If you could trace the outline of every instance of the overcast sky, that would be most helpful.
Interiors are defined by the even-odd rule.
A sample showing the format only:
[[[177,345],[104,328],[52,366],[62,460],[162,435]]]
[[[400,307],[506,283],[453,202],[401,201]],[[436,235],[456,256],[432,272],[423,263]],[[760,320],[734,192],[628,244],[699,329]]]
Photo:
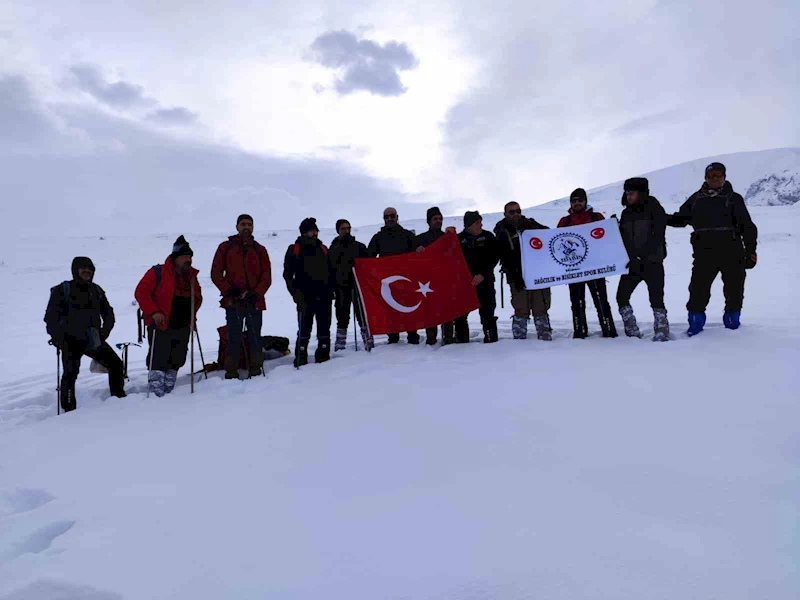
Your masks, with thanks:
[[[800,145],[800,3],[796,1],[596,0],[545,3],[515,0],[392,3],[359,1],[233,0],[210,2],[155,0],[88,2],[84,0],[0,2],[0,157],[4,165],[0,186],[5,221],[14,216],[7,199],[52,216],[71,234],[123,223],[153,229],[164,220],[229,220],[246,209],[273,228],[293,227],[306,215],[325,222],[348,216],[355,223],[378,223],[384,205],[396,204],[403,218],[419,218],[434,202],[451,215],[469,208],[496,212],[510,198],[529,206],[564,196],[577,186],[589,188],[703,156]]]

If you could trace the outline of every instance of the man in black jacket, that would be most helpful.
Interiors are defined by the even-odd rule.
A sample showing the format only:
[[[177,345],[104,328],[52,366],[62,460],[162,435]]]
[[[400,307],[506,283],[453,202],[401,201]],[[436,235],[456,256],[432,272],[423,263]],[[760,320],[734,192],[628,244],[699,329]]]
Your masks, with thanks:
[[[51,342],[60,349],[64,371],[60,384],[60,403],[65,412],[76,409],[75,383],[79,372],[82,355],[86,355],[94,359],[108,370],[111,396],[125,397],[124,384],[124,369],[122,361],[106,341],[115,325],[114,312],[102,288],[93,282],[95,267],[90,258],[77,256],[72,263],[72,279],[52,288],[44,319],[47,332],[51,337]]]
[[[504,218],[497,223],[493,231],[497,238],[501,266],[508,280],[511,292],[511,300],[514,311],[512,322],[513,339],[526,339],[529,315],[533,314],[538,340],[552,341],[552,332],[548,313],[551,303],[551,290],[547,288],[536,290],[526,290],[522,270],[520,244],[520,232],[531,229],[548,229],[548,227],[522,215],[520,205],[515,202],[508,202],[504,208]]]
[[[757,228],[753,222],[741,195],[735,193],[730,182],[726,181],[726,167],[715,161],[706,167],[704,185],[682,205],[678,212],[668,217],[668,226],[683,227],[690,224],[694,230],[691,236],[694,260],[689,290],[690,294],[687,306],[689,326],[687,334],[692,336],[702,332],[706,319],[705,310],[710,299],[711,286],[718,273],[721,273],[724,286],[725,304],[723,323],[727,329],[737,329],[740,324],[740,315],[743,302],[746,270],[755,267],[757,260]]]
[[[368,247],[368,252],[370,257],[392,256],[411,252],[415,250],[414,234],[400,226],[397,210],[392,207],[388,207],[384,210],[383,217],[385,225],[372,238]],[[421,336],[415,331],[408,331],[407,336],[408,344],[419,344]],[[399,343],[399,333],[388,334],[388,344]]]
[[[617,292],[617,302],[623,321],[626,335],[630,337],[642,337],[630,302],[631,297],[638,284],[644,281],[647,285],[651,307],[654,315],[654,334],[653,341],[669,341],[669,327],[664,300],[664,282],[665,276],[663,262],[666,257],[666,247],[665,234],[667,219],[666,213],[656,198],[649,194],[649,181],[645,178],[632,178],[625,181],[622,202],[624,209],[620,218],[620,233],[629,257],[628,273],[621,276]]]
[[[414,239],[414,244],[416,252],[423,252],[425,248],[442,237],[445,233],[443,230],[443,215],[438,207],[431,207],[426,214],[426,219],[430,230],[418,235]],[[442,335],[443,345],[447,345],[454,342],[454,326],[452,322],[442,324]],[[437,327],[426,328],[426,345],[435,345],[437,340]]]
[[[296,303],[298,315],[298,334],[294,363],[297,368],[308,363],[308,345],[314,320],[316,317],[318,346],[315,355],[315,363],[321,363],[330,359],[330,331],[336,274],[332,268],[328,255],[328,250],[318,239],[319,231],[314,218],[307,218],[302,221],[299,228],[300,234],[295,243],[289,246],[285,255],[283,275],[288,290]]]
[[[371,350],[371,339],[368,335],[358,298],[358,292],[354,282],[353,269],[355,259],[368,257],[368,252],[366,246],[351,235],[351,224],[345,219],[339,219],[336,223],[337,237],[332,241],[329,254],[331,263],[336,275],[335,302],[337,329],[334,351],[338,351],[346,349],[347,330],[349,325],[351,306],[355,304],[356,319],[366,348]]]
[[[490,232],[482,230],[482,216],[476,211],[467,211],[464,216],[464,230],[458,235],[467,264],[473,276],[472,283],[476,290],[480,305],[479,312],[484,335],[484,343],[493,343],[498,341],[497,318],[494,313],[496,308],[496,297],[494,269],[499,260],[497,242],[495,236]],[[464,343],[469,342],[468,314],[455,319],[455,335],[457,343]]]

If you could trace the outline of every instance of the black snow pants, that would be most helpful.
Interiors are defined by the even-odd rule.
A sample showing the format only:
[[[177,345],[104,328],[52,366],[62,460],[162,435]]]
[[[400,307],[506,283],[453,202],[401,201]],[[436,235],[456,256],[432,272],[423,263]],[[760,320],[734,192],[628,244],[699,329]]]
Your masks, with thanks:
[[[588,328],[586,314],[585,288],[588,286],[598,317],[603,337],[617,337],[616,331],[610,306],[608,300],[606,282],[604,278],[569,284],[570,295],[573,318],[574,338],[584,338],[588,336]]]
[[[665,275],[663,263],[659,262],[643,262],[635,263],[628,273],[622,275],[619,282],[616,296],[617,304],[621,307],[630,305],[632,295],[637,286],[643,281],[647,285],[651,309],[664,309],[664,295]]]
[[[63,370],[61,381],[61,406],[66,412],[76,408],[75,385],[80,369],[81,358],[85,355],[95,360],[108,370],[110,391],[113,396],[124,392],[124,367],[121,359],[108,343],[104,342],[95,350],[90,350],[87,343],[67,337],[61,348],[61,355]]]
[[[740,312],[742,308],[744,295],[744,287],[746,274],[743,248],[740,241],[732,239],[729,243],[719,244],[712,248],[695,245],[693,254],[694,258],[691,279],[689,286],[689,300],[686,307],[688,312],[704,313],[711,297],[711,287],[717,275],[721,273],[725,300],[725,312]]]

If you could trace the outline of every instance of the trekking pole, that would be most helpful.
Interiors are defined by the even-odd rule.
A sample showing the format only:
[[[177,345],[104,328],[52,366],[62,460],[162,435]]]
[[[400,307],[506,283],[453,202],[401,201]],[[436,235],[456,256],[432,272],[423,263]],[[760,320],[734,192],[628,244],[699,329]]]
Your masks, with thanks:
[[[299,370],[299,365],[298,360],[297,351],[299,347],[299,343],[302,330],[302,311],[298,308],[298,329],[296,346],[295,353],[295,359],[294,363],[297,370]]]
[[[195,318],[195,297],[194,282],[190,281],[191,291],[190,296],[191,314],[190,349],[190,373],[191,377],[190,388],[190,393],[194,394],[194,340]]]
[[[155,351],[155,343],[157,330],[154,325],[153,329],[153,333],[151,338],[150,351],[150,358],[148,370],[148,380],[146,398],[150,399],[149,398],[150,393],[149,378],[150,374],[152,371],[153,360]]]
[[[248,330],[247,323],[247,314],[245,313],[242,323],[242,341],[244,341],[244,350],[248,373],[247,379],[249,379],[253,376],[250,374],[249,341],[247,335]]]
[[[57,351],[57,384],[56,388],[57,394],[57,415],[60,415],[60,394],[61,390],[60,389],[61,383],[60,381],[61,377],[60,373],[61,361],[60,357],[61,351],[60,347],[56,345]]]
[[[501,308],[504,308],[504,271],[501,270]]]
[[[358,351],[357,331],[359,327],[356,310],[357,310],[356,305],[356,295],[355,288],[353,288],[352,293],[353,314],[354,322],[353,320],[354,326],[354,335],[355,351]]]
[[[195,320],[195,333],[200,354],[201,361],[203,368],[204,377],[207,381],[206,363],[204,362],[204,358],[202,349],[201,340],[199,336],[199,331]]]

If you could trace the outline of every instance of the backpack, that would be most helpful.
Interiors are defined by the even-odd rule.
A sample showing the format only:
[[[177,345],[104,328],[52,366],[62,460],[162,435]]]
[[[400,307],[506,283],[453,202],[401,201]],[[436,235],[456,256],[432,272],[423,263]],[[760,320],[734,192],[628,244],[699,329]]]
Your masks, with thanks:
[[[145,328],[144,323],[144,316],[140,307],[137,311],[137,325],[138,343],[143,343],[143,333]],[[154,291],[159,287],[162,279],[162,264],[157,264],[152,267],[154,271],[156,283]]]

